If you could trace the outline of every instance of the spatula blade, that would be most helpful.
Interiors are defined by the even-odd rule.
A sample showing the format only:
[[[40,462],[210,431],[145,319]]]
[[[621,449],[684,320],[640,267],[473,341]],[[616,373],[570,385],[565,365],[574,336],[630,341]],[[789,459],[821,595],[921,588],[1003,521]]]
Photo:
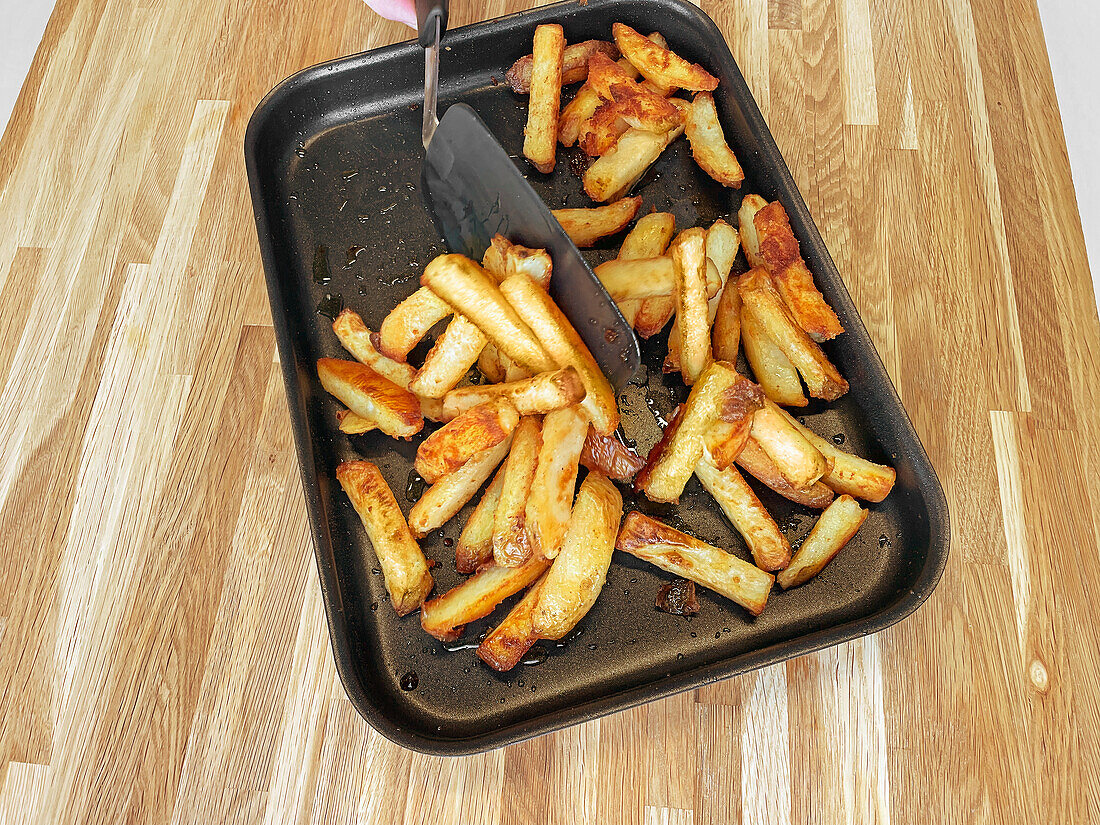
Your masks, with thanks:
[[[618,390],[632,378],[640,366],[640,352],[637,340],[622,314],[553,215],[473,109],[464,104],[454,104],[445,112],[426,150],[422,178],[430,209],[450,250],[480,261],[493,236],[498,233],[523,246],[547,249],[554,263],[549,293],[568,318],[613,386]]]

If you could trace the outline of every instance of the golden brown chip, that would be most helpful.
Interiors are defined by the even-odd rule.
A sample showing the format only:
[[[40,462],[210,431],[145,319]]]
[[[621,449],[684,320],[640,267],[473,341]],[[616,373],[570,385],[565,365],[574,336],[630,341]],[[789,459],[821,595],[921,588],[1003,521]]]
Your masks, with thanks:
[[[675,232],[675,219],[671,213],[651,213],[639,219],[634,227],[624,240],[618,256],[622,261],[663,255]],[[672,297],[663,297],[635,300],[628,299],[618,303],[619,307],[640,336],[648,338],[663,328],[674,312],[674,302]]]
[[[675,294],[677,319],[679,323],[679,366],[684,382],[690,386],[696,381],[711,360],[711,346],[708,313],[706,234],[702,228],[693,228],[684,231],[670,248],[676,284]]]
[[[543,419],[542,440],[535,473],[526,503],[524,523],[528,538],[534,553],[544,558],[553,558],[558,554],[568,525],[576,484],[580,457],[589,425],[588,417],[579,406],[571,406],[548,413]]]
[[[448,592],[423,604],[421,611],[421,626],[428,634],[443,641],[454,641],[460,636],[465,625],[489,614],[499,603],[523,589],[541,576],[551,562],[536,557],[521,567],[500,567],[494,564],[483,565],[476,574]]]
[[[701,92],[695,95],[685,121],[685,132],[692,150],[693,157],[701,168],[712,178],[725,186],[732,188],[739,188],[744,179],[744,173],[734,153],[726,141],[717,113],[712,95],[708,92]]]
[[[740,315],[740,333],[746,357],[754,376],[768,397],[777,403],[787,406],[807,406],[808,400],[803,392],[797,371],[780,349],[768,336],[755,317],[747,313],[742,305]],[[737,293],[740,303],[740,295],[735,283],[731,282],[729,291]]]
[[[603,587],[615,547],[616,537],[623,507],[621,494],[613,484],[598,473],[590,473],[581,485],[560,550],[540,589],[539,599],[532,616],[533,630],[542,638],[559,639],[569,633],[591,608]]]
[[[532,557],[533,549],[527,535],[525,522],[526,506],[536,472],[542,441],[540,418],[535,417],[524,417],[516,429],[505,467],[505,473],[501,495],[494,516],[493,541],[493,552],[496,565],[518,567]]]
[[[410,438],[422,429],[424,420],[420,410],[420,403],[415,395],[390,381],[369,367],[358,362],[327,358],[322,358],[317,361],[317,370],[322,386],[356,414],[372,422],[383,432],[395,438]]]
[[[420,444],[416,454],[415,469],[428,483],[433,484],[442,477],[456,470],[472,458],[504,441],[519,424],[520,415],[506,398],[492,400],[468,410],[432,434]]]
[[[461,315],[456,315],[436,341],[409,386],[410,390],[424,398],[439,399],[460,382],[478,359],[488,340],[478,327],[473,322]]]
[[[565,43],[563,31],[559,24],[539,24],[534,33],[533,56],[527,124],[524,131],[523,153],[540,172],[547,173],[552,171],[555,165],[563,63]]]
[[[778,575],[777,580],[781,587],[787,589],[801,585],[818,574],[852,538],[869,515],[851,496],[843,495],[835,500],[822,514],[808,536],[795,554],[787,568]]]
[[[602,238],[619,232],[625,228],[636,215],[642,204],[641,195],[630,198],[624,198],[604,206],[589,208],[575,208],[552,210],[553,214],[575,245],[581,248],[590,247]]]
[[[780,570],[787,566],[791,557],[791,549],[789,543],[771,516],[747,483],[732,465],[720,471],[707,453],[695,468],[696,475],[747,543],[757,566],[766,571]]]
[[[635,487],[653,501],[666,502],[677,501],[703,453],[705,436],[722,411],[726,391],[741,378],[730,364],[723,362],[712,362],[704,371],[690,393],[681,416],[668,425],[661,443],[651,453],[646,466],[636,479]]]
[[[800,373],[811,395],[828,400],[834,400],[847,392],[849,385],[819,346],[797,323],[776,289],[771,277],[763,267],[757,267],[742,275],[737,284],[746,312],[754,316],[764,331]]]
[[[336,477],[359,515],[378,560],[391,601],[399,616],[406,615],[419,607],[433,587],[433,581],[426,560],[410,530],[392,492],[378,468],[371,462],[361,460],[341,463],[336,470]]]
[[[772,575],[722,549],[707,544],[658,521],[635,511],[628,514],[622,526],[616,545],[616,549],[629,553],[677,576],[689,579],[710,589],[737,603],[754,615],[759,615],[766,605],[774,580]]]
[[[439,256],[429,263],[422,276],[421,282],[480,328],[499,350],[521,365],[536,373],[554,369],[556,365],[540,345],[530,329],[526,326],[503,296],[494,280],[475,262],[459,254],[446,254]]]
[[[500,624],[490,632],[477,648],[477,654],[487,665],[500,672],[508,671],[519,663],[538,639],[532,625],[533,612],[538,601],[541,584],[545,579],[546,573],[542,578],[535,582]]]
[[[613,36],[622,54],[650,81],[664,87],[674,86],[693,91],[713,91],[717,86],[719,80],[697,64],[693,64],[671,51],[658,45],[623,23],[615,22],[613,26]]]
[[[451,307],[428,288],[421,288],[396,306],[382,321],[374,343],[378,350],[387,357],[399,362],[406,361],[408,354],[434,325],[451,314]]]
[[[641,129],[631,128],[621,136],[612,149],[601,156],[586,170],[583,180],[585,192],[594,200],[604,202],[620,199],[636,184],[669,144],[684,131],[682,123],[663,135]]]
[[[736,459],[737,465],[748,472],[765,485],[787,499],[811,508],[822,509],[828,506],[834,498],[834,492],[819,480],[805,489],[800,490],[791,485],[756,441],[750,435]]]
[[[456,571],[463,574],[473,573],[479,566],[492,560],[492,534],[495,512],[503,486],[504,470],[503,465],[498,471],[469,518],[455,547]]]
[[[796,321],[817,342],[834,338],[844,331],[836,315],[815,285],[813,277],[802,258],[785,209],[777,200],[758,210],[753,217],[753,224],[759,243],[759,254],[777,289]]]
[[[598,432],[605,434],[613,432],[619,424],[619,412],[614,391],[585,344],[564,314],[545,291],[524,276],[513,276],[501,284],[501,291],[535,335],[544,349],[560,367],[572,366],[576,369],[586,389],[586,395],[581,403]]]

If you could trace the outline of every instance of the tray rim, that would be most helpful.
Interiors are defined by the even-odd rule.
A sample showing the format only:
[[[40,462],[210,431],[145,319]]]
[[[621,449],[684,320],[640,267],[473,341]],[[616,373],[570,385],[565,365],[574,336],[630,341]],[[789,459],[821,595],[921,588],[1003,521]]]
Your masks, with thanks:
[[[323,509],[309,433],[289,326],[277,320],[286,314],[256,149],[270,118],[277,115],[282,101],[318,78],[339,71],[351,71],[368,58],[376,60],[420,48],[414,38],[322,62],[297,71],[280,82],[261,99],[248,122],[243,145],[250,193],[280,361],[333,656],[338,675],[356,711],[377,731],[396,744],[424,754],[439,756],[467,756],[509,745],[843,643],[882,631],[914,613],[931,595],[942,577],[950,551],[950,514],[941,482],[869,335],[866,344],[901,415],[904,431],[918,449],[911,458],[925,467],[920,488],[927,504],[929,546],[925,563],[908,592],[884,608],[869,615],[678,674],[665,677],[470,737],[432,737],[408,730],[371,701],[355,671],[329,530],[320,515]],[[743,81],[743,75],[720,29],[702,9],[683,0],[595,0],[583,6],[574,0],[562,1],[472,23],[449,31],[448,38],[475,38],[482,29],[518,19],[543,20],[570,9],[575,13],[595,13],[604,7],[627,4],[672,7],[708,31],[714,42],[716,62],[728,62]],[[787,208],[812,229],[830,267],[835,266],[798,187],[746,83],[747,96],[739,108],[752,133],[762,146],[763,167],[771,167],[777,189],[793,194]],[[854,316],[863,322],[838,271],[838,279]]]

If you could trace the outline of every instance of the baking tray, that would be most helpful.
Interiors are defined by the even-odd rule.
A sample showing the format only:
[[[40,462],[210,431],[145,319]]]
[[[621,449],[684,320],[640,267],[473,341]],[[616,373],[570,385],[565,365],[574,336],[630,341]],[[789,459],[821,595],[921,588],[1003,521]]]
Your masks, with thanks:
[[[848,332],[825,348],[852,386],[837,403],[812,405],[801,412],[808,426],[864,456],[897,467],[895,490],[872,511],[858,535],[816,579],[787,593],[776,588],[764,613],[754,620],[732,602],[699,588],[700,614],[691,620],[655,611],[654,596],[671,577],[629,555],[616,552],[601,598],[569,638],[537,644],[523,666],[501,675],[481,664],[474,652],[478,636],[508,610],[514,598],[486,620],[472,624],[458,644],[445,645],[421,632],[418,615],[394,616],[369,541],[333,474],[339,462],[362,456],[378,464],[406,512],[419,492],[412,466],[417,442],[400,443],[376,433],[351,438],[337,431],[337,403],[320,388],[314,365],[319,356],[345,357],[327,318],[346,303],[375,330],[389,309],[417,288],[423,265],[444,250],[419,193],[423,52],[414,42],[398,44],[306,69],[284,82],[263,99],[249,123],[244,153],[335,660],[351,701],[368,722],[392,740],[421,752],[457,755],[482,751],[705,684],[883,629],[912,612],[935,588],[948,554],[948,513],[940,484],[753,98],[718,28],[699,8],[674,0],[593,0],[552,5],[450,31],[441,52],[440,107],[462,100],[476,109],[551,207],[588,205],[577,174],[584,166],[576,152],[562,152],[554,175],[539,175],[520,156],[527,101],[507,88],[502,74],[529,47],[536,23],[562,23],[568,41],[608,37],[616,19],[644,32],[661,31],[675,50],[720,77],[716,106],[747,175],[740,192],[719,187],[695,166],[685,140],[675,142],[635,190],[650,207],[673,212],[681,228],[735,215],[744,192],[782,201],[812,272]],[[643,372],[620,394],[624,430],[643,454],[660,435],[657,422],[687,395],[678,377],[660,373],[667,338],[663,333],[643,344]],[[624,489],[625,508],[641,510],[747,558],[744,542],[693,478],[678,506],[654,505]],[[476,500],[421,545],[435,561],[436,595],[459,583],[452,548]],[[815,514],[751,482],[795,546],[809,530]],[[593,265],[614,256],[620,237],[586,254]]]

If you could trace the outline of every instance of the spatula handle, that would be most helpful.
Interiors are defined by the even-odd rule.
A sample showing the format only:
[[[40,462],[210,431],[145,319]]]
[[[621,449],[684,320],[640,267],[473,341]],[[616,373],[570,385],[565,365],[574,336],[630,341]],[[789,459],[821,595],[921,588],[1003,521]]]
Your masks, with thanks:
[[[448,0],[415,0],[418,34],[418,42],[422,47],[427,48],[435,43],[436,29],[435,23],[438,18],[440,37],[445,32],[448,16]]]

